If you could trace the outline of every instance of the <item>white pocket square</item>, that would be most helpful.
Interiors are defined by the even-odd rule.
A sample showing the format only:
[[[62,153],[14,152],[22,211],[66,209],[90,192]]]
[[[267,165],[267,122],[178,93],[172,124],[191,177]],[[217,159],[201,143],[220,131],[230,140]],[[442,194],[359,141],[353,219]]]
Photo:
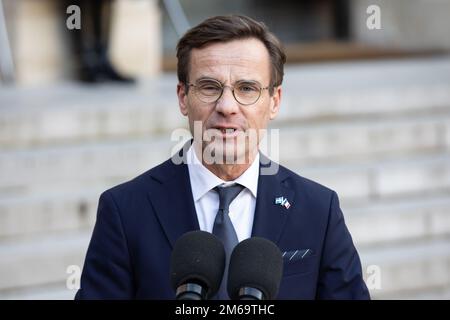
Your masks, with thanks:
[[[297,261],[303,259],[304,259],[314,254],[313,250],[309,249],[297,249],[299,250],[284,251],[282,254],[283,260],[288,261]]]

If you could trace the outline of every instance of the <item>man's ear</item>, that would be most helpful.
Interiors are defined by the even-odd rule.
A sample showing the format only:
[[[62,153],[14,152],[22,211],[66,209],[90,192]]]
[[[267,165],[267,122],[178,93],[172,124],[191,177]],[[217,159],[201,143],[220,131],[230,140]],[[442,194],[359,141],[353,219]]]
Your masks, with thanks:
[[[282,89],[281,85],[279,86],[274,88],[274,92],[272,96],[271,95],[270,113],[270,117],[269,115],[270,120],[271,120],[275,119],[279,111],[281,100]]]
[[[180,112],[185,116],[189,115],[188,114],[187,101],[187,96],[186,87],[184,83],[179,82],[177,86],[177,93],[179,104]]]

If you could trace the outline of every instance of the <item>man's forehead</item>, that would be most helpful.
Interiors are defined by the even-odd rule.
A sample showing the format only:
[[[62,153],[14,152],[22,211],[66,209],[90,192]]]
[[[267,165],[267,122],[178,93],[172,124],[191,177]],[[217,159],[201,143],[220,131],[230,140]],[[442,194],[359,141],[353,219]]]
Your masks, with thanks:
[[[190,70],[197,77],[219,74],[226,72],[234,73],[234,76],[241,74],[244,76],[252,75],[261,78],[269,76],[270,57],[263,43],[256,39],[248,39],[244,40],[236,40],[224,43],[215,43],[199,49],[193,49],[191,53]]]

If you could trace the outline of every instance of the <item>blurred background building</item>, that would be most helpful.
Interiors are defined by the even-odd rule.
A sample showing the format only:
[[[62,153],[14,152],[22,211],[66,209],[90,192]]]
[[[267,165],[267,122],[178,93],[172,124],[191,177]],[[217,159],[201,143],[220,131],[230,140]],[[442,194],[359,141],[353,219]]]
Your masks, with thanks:
[[[179,112],[176,98],[175,47],[180,31],[214,14],[242,13],[264,21],[284,41],[288,55],[281,113],[271,126],[280,129],[280,161],[300,174],[335,189],[340,196],[345,217],[361,256],[365,277],[369,282],[373,273],[381,272],[381,283],[370,283],[372,296],[377,299],[450,299],[450,36],[450,0],[335,0],[307,1],[233,0],[199,1],[115,0],[110,53],[111,59],[120,71],[133,75],[139,80],[133,87],[114,84],[87,85],[74,81],[75,65],[69,51],[69,33],[65,20],[68,16],[55,0],[1,0],[0,16],[0,299],[72,299],[76,291],[67,288],[68,265],[82,266],[95,219],[98,197],[103,190],[129,179],[167,159],[176,143],[170,139],[173,129],[186,127],[186,121]],[[372,4],[380,9],[381,30],[368,28],[367,21],[373,15]]]

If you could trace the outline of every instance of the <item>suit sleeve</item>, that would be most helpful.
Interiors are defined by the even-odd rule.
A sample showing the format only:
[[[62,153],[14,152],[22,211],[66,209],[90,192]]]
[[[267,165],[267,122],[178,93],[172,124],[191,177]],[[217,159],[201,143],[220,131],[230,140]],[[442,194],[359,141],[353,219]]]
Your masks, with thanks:
[[[100,196],[97,215],[97,218],[91,240],[89,245],[81,278],[80,288],[74,299],[131,299],[134,297],[133,282],[129,253],[127,243],[118,209],[111,194],[107,191]]]
[[[322,254],[317,295],[317,299],[370,299],[370,295],[363,279],[360,259],[349,232],[345,224],[344,217],[339,204],[339,200],[337,194],[333,191],[330,207],[327,230],[326,232]]]

